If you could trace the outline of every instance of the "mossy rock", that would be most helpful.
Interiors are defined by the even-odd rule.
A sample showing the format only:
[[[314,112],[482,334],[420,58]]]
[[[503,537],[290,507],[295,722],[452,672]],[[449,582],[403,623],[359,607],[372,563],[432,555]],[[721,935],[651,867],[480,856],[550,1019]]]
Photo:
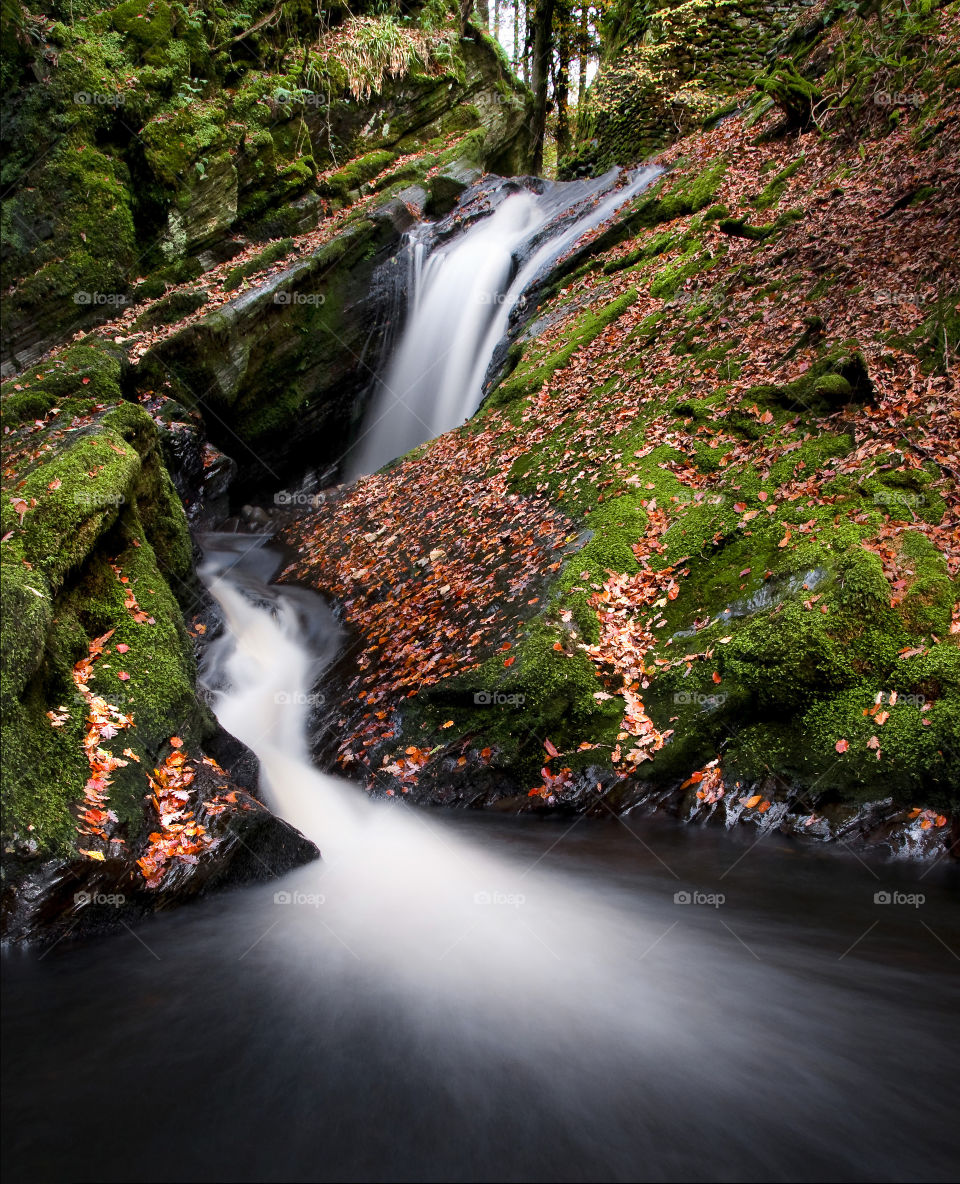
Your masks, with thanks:
[[[210,301],[209,293],[201,289],[188,290],[174,291],[168,296],[156,302],[137,318],[134,324],[136,329],[145,329],[169,324],[173,324],[203,307]]]

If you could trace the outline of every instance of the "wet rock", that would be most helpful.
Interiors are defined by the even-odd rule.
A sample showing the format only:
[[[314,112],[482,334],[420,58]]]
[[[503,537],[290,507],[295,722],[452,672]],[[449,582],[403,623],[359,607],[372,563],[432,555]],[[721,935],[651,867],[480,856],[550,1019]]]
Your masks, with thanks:
[[[213,844],[193,863],[173,859],[159,888],[149,888],[136,864],[134,850],[99,861],[78,858],[29,863],[21,858],[11,862],[2,893],[4,942],[48,946],[64,940],[79,940],[137,924],[147,916],[221,889],[276,878],[293,868],[319,858],[319,849],[297,830],[274,815],[246,791],[235,787],[225,772],[199,763],[194,787],[199,800],[211,799],[228,791],[234,793],[235,801],[215,815],[200,807],[196,819],[205,826]]]

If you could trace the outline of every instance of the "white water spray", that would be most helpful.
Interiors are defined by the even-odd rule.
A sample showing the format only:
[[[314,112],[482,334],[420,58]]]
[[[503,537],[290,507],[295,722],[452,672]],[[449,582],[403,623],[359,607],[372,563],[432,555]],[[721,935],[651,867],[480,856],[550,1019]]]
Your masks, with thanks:
[[[214,708],[222,725],[254,751],[261,763],[260,791],[273,810],[317,843],[323,855],[314,878],[324,906],[302,921],[332,928],[348,948],[378,963],[412,990],[422,990],[425,966],[432,977],[482,995],[505,975],[533,991],[549,989],[564,962],[568,973],[603,965],[603,947],[611,940],[610,918],[596,901],[577,895],[563,880],[490,853],[454,834],[428,812],[407,807],[403,802],[370,801],[361,790],[312,767],[306,743],[307,722],[321,660],[304,645],[306,607],[301,590],[271,587],[247,576],[237,577],[242,536],[217,536],[208,549],[202,576],[223,611],[228,629],[209,650],[205,677],[208,685],[219,686]],[[317,597],[311,611],[323,610]]]
[[[407,244],[409,305],[406,325],[375,396],[351,464],[352,476],[372,472],[396,457],[463,422],[479,407],[485,379],[498,344],[505,338],[511,314],[535,280],[548,270],[580,237],[599,226],[655,179],[662,170],[651,167],[640,169],[626,185],[609,193],[616,170],[596,181],[556,184],[540,196],[526,191],[506,198],[490,217],[482,219],[457,238],[449,248],[439,248],[426,258],[423,238],[429,227],[421,226],[410,232]],[[571,224],[565,217],[575,207],[602,193],[606,194]]]

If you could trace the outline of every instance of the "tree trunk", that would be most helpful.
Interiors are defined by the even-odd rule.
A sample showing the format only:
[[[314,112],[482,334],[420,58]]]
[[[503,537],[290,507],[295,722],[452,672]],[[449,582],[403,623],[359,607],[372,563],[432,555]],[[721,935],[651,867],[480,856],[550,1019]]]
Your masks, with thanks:
[[[552,27],[554,0],[536,0],[532,21],[532,89],[534,93],[534,101],[532,123],[533,136],[532,153],[532,170],[534,174],[542,173],[548,94],[548,87],[552,49]]]
[[[500,35],[500,0],[492,0],[493,6],[493,35],[495,40],[499,43]]]
[[[557,32],[556,40],[557,56],[554,74],[554,96],[557,113],[557,148],[558,158],[567,155],[570,150],[570,135],[568,118],[569,84],[571,49],[571,25],[569,19],[569,14],[565,13],[561,28]]]
[[[520,0],[514,0],[514,10],[513,8],[514,22],[513,51],[513,61],[514,69],[519,75],[520,61]]]
[[[490,27],[489,0],[476,0],[476,5],[478,13],[483,30],[488,32]]]
[[[533,82],[532,69],[532,41],[534,29],[533,23],[536,0],[525,0],[524,21],[524,81],[531,86]]]
[[[461,36],[466,33],[468,23],[471,16],[474,4],[474,0],[460,0],[460,22]]]
[[[582,106],[586,91],[587,55],[589,39],[589,4],[584,2],[581,9],[578,66],[578,81],[577,104],[578,108]]]

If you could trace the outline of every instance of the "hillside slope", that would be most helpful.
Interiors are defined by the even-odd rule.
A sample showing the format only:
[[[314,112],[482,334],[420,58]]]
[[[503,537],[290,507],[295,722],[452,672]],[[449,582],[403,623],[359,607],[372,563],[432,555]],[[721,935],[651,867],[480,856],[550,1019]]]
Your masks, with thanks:
[[[741,111],[654,158],[671,170],[618,226],[576,252],[568,274],[475,420],[334,498],[287,533],[302,555],[287,573],[335,596],[356,633],[359,657],[340,691],[336,746],[322,740],[319,752],[373,789],[439,803],[604,811],[661,801],[688,817],[710,816],[822,837],[856,835],[902,853],[942,848],[960,784],[960,699],[958,499],[960,413],[955,384],[960,213],[957,80],[958,4],[863,19],[840,6],[825,35],[816,14],[793,54],[741,96]]]

